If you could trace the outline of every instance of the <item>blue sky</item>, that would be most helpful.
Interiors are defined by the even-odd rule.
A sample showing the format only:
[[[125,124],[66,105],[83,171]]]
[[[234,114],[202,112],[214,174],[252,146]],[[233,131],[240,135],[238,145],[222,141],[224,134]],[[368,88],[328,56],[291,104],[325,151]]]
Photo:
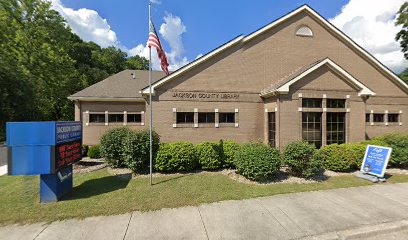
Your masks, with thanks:
[[[165,49],[170,55],[170,63],[177,68],[188,62],[192,61],[200,54],[206,53],[240,34],[248,34],[304,4],[308,4],[326,18],[331,20],[338,27],[390,67],[398,72],[407,64],[400,53],[398,44],[393,39],[397,30],[392,21],[398,8],[405,0],[332,0],[328,1],[316,0],[305,1],[279,0],[258,0],[254,1],[242,0],[217,0],[188,1],[184,0],[154,0],[161,3],[151,5],[154,24],[159,32]],[[115,45],[132,54],[143,55],[142,45],[146,43],[148,31],[148,0],[55,0],[51,0],[56,8],[67,20],[75,32],[85,40],[93,40],[102,45]],[[384,27],[384,23],[388,27],[386,33],[391,32],[386,40],[381,34],[376,35],[372,28]],[[384,55],[384,48],[392,43],[393,47]],[[360,30],[354,28],[346,29],[353,22]],[[384,14],[388,14],[382,23],[378,18]],[[355,21],[356,17],[363,17],[363,21]],[[100,28],[99,32],[91,30]],[[361,30],[366,34],[361,36]],[[361,7],[365,1],[365,7]]]

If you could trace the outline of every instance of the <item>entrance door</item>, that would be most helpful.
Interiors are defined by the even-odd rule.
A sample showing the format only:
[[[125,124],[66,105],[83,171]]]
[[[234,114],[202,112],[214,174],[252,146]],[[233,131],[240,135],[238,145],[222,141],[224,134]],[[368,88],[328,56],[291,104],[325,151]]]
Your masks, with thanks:
[[[269,145],[272,147],[276,147],[276,117],[275,112],[269,112],[268,115],[268,137]]]

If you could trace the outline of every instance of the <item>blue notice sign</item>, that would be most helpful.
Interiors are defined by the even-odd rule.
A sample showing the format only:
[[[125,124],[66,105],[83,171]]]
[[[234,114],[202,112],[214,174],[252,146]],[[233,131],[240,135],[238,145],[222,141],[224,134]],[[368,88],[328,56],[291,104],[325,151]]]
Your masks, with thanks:
[[[368,174],[374,175],[378,177],[383,177],[390,157],[391,156],[392,148],[371,145],[367,145],[366,151],[365,154],[361,168],[361,172]]]
[[[81,122],[56,122],[56,144],[57,144],[74,141],[82,138],[82,127]]]

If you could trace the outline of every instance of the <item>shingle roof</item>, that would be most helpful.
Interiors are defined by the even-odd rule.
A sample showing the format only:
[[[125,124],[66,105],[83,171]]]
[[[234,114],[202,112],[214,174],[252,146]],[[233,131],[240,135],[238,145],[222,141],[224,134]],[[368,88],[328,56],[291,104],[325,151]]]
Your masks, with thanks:
[[[276,91],[277,89],[290,81],[316,65],[323,61],[324,60],[319,60],[309,65],[302,67],[300,67],[296,69],[287,75],[278,80],[277,82],[266,88],[261,91],[261,95],[262,95]]]
[[[119,98],[143,99],[140,90],[148,85],[149,77],[149,70],[124,70],[105,79],[80,91],[68,97],[69,99],[73,100],[85,98],[114,98],[121,99]],[[161,71],[152,71],[152,83],[160,79],[165,76],[165,73]],[[134,74],[135,78],[133,78],[132,73]]]

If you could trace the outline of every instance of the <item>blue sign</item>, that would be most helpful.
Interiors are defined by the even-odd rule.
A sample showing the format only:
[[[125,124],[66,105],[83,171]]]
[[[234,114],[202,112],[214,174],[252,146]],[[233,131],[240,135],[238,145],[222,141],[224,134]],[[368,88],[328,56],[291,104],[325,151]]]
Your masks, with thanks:
[[[77,140],[82,138],[82,127],[81,122],[56,122],[56,144]]]
[[[368,174],[374,175],[378,177],[383,177],[385,173],[386,168],[391,155],[392,149],[392,148],[371,145],[367,145],[366,151],[365,154],[361,168],[361,172]]]
[[[73,164],[81,160],[82,132],[82,126],[81,122],[7,122],[6,129],[8,153],[8,175],[40,175],[40,202],[47,202],[56,201],[61,197],[72,189],[73,171]]]

